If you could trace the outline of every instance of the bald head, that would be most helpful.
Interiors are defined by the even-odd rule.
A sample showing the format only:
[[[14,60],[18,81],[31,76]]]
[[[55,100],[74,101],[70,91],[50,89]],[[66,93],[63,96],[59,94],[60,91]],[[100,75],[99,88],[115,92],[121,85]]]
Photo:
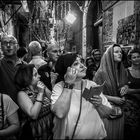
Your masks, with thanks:
[[[38,55],[41,54],[42,50],[42,48],[39,42],[37,41],[33,41],[31,42],[30,42],[29,46],[29,50],[32,56]]]

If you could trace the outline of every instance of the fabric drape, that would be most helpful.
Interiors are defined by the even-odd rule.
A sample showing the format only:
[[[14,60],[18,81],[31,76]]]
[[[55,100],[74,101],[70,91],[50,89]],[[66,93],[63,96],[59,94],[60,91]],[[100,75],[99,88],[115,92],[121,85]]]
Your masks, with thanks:
[[[118,92],[118,89],[124,85],[126,83],[127,83],[126,73],[125,69],[123,65],[123,63],[121,63],[119,64],[117,69],[116,70],[114,59],[113,52],[113,48],[111,45],[106,51],[103,56],[101,60],[101,63],[99,68],[95,75],[96,76],[92,79],[98,84],[102,84],[105,80],[106,82],[104,91],[104,95],[105,94],[113,96],[120,96]]]
[[[126,84],[127,82],[126,72],[122,62],[118,63],[118,64],[117,68],[114,59],[114,48],[115,47],[111,46],[109,47],[108,47],[101,60],[100,66],[93,79],[93,81],[97,83],[98,84],[102,84],[105,80],[105,85],[103,91],[104,94],[107,95],[112,96],[121,97],[120,94],[120,88]],[[109,140],[118,139],[123,139],[124,123],[124,116],[120,117],[122,118],[118,118],[113,120],[104,119],[103,121],[105,125],[105,128],[107,132],[107,138],[105,139],[111,139]],[[122,106],[117,106],[120,107],[122,108]]]

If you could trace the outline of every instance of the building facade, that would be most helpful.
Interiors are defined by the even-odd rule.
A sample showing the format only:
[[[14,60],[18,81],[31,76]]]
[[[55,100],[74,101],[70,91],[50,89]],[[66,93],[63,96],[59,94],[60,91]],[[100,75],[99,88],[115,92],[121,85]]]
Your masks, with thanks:
[[[140,30],[139,26],[140,6],[140,1],[120,1],[116,0],[112,1],[95,0],[95,1],[90,0],[80,1],[31,1],[27,0],[26,2],[28,10],[21,4],[21,1],[13,0],[12,3],[1,3],[0,8],[0,32],[6,32],[10,34],[14,34],[18,39],[20,46],[28,46],[29,42],[33,40],[37,40],[43,44],[56,40],[59,44],[61,48],[67,51],[71,51],[80,53],[85,59],[93,49],[100,49],[102,54],[110,44],[117,43],[121,44],[123,48],[139,47],[140,41]],[[72,12],[76,15],[76,20],[73,24],[69,24],[64,20],[68,12]]]

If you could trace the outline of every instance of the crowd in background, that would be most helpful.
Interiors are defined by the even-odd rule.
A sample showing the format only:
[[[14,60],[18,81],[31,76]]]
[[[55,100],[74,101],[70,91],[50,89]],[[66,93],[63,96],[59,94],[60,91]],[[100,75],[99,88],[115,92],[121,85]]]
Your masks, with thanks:
[[[20,47],[15,37],[11,35],[3,35],[1,38],[1,47],[3,56],[0,59],[0,135],[0,139],[11,140],[20,140],[29,139],[34,140],[67,139],[105,139],[109,140],[136,139],[140,136],[139,132],[140,126],[140,89],[139,85],[140,79],[140,49],[135,47],[126,53],[119,44],[111,44],[102,55],[99,49],[93,49],[90,56],[89,56],[84,60],[80,54],[71,52],[61,52],[60,47],[56,42],[47,44],[47,47],[43,52],[41,44],[37,41],[31,41],[27,47]],[[91,97],[89,97],[93,88],[99,87],[103,84],[103,88],[100,93],[94,90]]]

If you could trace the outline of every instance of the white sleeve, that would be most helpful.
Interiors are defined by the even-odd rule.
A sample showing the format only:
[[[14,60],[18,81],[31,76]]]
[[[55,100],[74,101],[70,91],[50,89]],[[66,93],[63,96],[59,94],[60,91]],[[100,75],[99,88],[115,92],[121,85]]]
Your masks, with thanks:
[[[63,88],[61,84],[59,83],[57,83],[53,88],[51,98],[51,104],[53,105],[57,100],[61,94],[63,90]]]
[[[103,93],[100,94],[100,95],[102,99],[102,104],[111,108],[113,107],[111,105]]]
[[[6,113],[7,117],[8,117],[14,113],[19,109],[18,105],[15,103],[9,95],[3,94],[4,106],[6,106]]]

